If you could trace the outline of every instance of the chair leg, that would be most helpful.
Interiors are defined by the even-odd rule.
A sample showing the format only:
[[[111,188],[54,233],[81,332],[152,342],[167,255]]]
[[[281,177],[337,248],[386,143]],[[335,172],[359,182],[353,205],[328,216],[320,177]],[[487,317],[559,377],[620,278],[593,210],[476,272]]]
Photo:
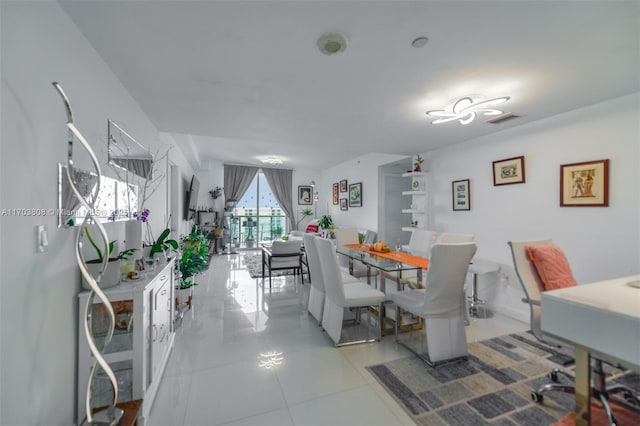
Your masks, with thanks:
[[[394,326],[395,340],[397,343],[399,340],[399,332],[400,312],[400,308],[396,303],[395,308],[395,322]],[[382,325],[380,328],[382,329]]]

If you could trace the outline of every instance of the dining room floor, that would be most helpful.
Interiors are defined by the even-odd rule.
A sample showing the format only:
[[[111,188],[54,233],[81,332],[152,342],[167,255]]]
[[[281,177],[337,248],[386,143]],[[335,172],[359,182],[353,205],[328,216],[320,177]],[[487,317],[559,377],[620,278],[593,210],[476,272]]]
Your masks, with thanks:
[[[272,288],[263,288],[262,279],[251,278],[244,264],[244,255],[240,254],[213,256],[209,268],[197,278],[192,309],[186,311],[176,333],[175,343],[149,417],[145,424],[151,426],[258,425],[410,425],[415,424],[364,367],[412,355],[394,342],[394,336],[386,336],[379,342],[335,348],[333,343],[306,311],[309,286],[307,279],[302,286],[298,277],[288,276],[274,278]],[[467,329],[467,341],[477,341],[500,335],[528,330],[527,324],[499,315],[484,319],[472,318]]]

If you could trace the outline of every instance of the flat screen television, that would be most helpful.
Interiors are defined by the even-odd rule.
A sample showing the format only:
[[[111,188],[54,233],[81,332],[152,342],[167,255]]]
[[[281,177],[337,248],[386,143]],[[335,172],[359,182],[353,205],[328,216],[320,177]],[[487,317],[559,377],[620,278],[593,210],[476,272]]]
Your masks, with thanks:
[[[187,193],[186,200],[186,215],[187,220],[190,220],[194,218],[197,207],[199,187],[200,185],[198,180],[195,175],[193,175],[190,184],[189,189]]]

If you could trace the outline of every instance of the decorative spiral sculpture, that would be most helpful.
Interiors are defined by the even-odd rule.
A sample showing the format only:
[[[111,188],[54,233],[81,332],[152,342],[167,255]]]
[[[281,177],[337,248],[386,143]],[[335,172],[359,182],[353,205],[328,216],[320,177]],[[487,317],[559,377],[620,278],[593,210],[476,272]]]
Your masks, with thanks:
[[[91,367],[86,394],[86,425],[114,425],[118,424],[123,414],[123,410],[115,407],[118,397],[118,389],[115,375],[102,354],[112,339],[115,323],[115,316],[112,306],[107,297],[99,286],[108,262],[109,244],[108,236],[103,226],[95,216],[94,204],[100,189],[101,172],[98,160],[94,152],[86,140],[73,123],[73,115],[69,100],[59,83],[53,81],[53,85],[61,96],[66,109],[68,134],[67,170],[67,178],[71,188],[80,203],[87,211],[81,226],[79,226],[75,241],[75,248],[76,260],[83,276],[89,284],[91,288],[84,310],[84,329],[89,348],[95,359]],[[78,140],[86,150],[92,160],[97,176],[97,181],[90,198],[90,203],[82,196],[73,179],[73,148],[74,140]],[[98,227],[104,248],[103,252],[107,254],[104,258],[100,272],[95,279],[89,272],[82,251],[82,243],[85,227],[89,223],[93,223]],[[113,390],[113,400],[111,405],[97,413],[93,413],[91,405],[92,387],[99,364],[109,379]],[[108,313],[109,323],[108,332],[101,349],[97,347],[92,331],[91,323],[92,319],[93,302],[96,295],[104,305]]]

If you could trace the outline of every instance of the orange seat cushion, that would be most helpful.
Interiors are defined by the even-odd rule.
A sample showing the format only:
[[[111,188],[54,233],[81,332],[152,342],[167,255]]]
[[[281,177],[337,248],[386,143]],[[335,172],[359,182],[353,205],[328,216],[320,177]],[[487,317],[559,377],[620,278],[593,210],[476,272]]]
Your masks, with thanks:
[[[573,286],[577,285],[566,257],[560,248],[553,244],[542,244],[538,245],[530,245],[525,247],[526,252],[529,259],[533,264],[544,287],[544,291],[546,291]]]

